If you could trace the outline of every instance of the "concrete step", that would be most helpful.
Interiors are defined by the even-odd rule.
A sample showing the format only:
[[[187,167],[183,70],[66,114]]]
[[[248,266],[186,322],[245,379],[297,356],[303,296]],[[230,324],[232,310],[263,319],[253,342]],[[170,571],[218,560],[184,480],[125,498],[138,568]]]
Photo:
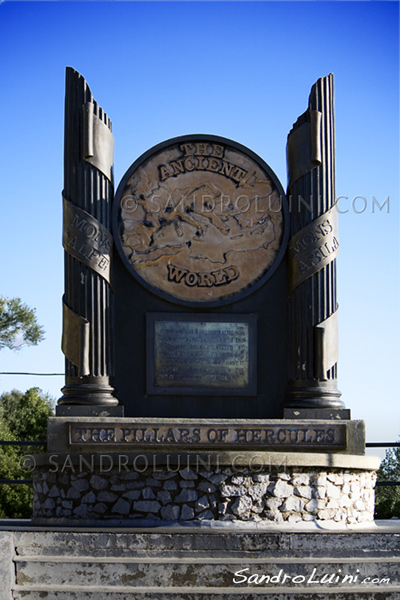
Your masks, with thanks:
[[[178,528],[153,529],[68,531],[23,530],[12,533],[13,572],[15,576],[7,600],[127,600],[222,600],[391,600],[400,599],[400,526],[362,531],[290,531],[286,529],[273,531]]]
[[[195,591],[181,588],[164,588],[156,587],[143,589],[130,587],[116,588],[112,591],[106,591],[102,588],[82,589],[84,588],[70,587],[65,587],[61,590],[54,590],[50,588],[15,590],[13,596],[14,600],[63,600],[125,600],[129,599],[136,600],[228,600],[232,599],[237,600],[398,600],[400,596],[400,588],[389,590],[375,590],[353,586],[339,590],[322,586],[318,591],[308,588],[297,587],[295,591],[289,588],[263,588],[255,590],[251,589],[213,588],[199,588]]]
[[[319,531],[246,531],[209,530],[173,528],[166,530],[149,530],[79,531],[64,530],[46,531],[15,531],[15,543],[17,555],[40,555],[65,556],[66,550],[69,556],[109,556],[111,551],[114,557],[125,556],[170,556],[172,549],[175,556],[183,557],[196,555],[240,557],[255,555],[274,558],[287,557],[289,553],[291,558],[314,557],[317,551],[319,556],[338,557],[365,557],[400,556],[400,527],[383,531],[379,528],[373,531]]]
[[[369,558],[362,561],[358,559],[337,559],[320,557],[303,559],[275,559],[255,558],[251,559],[213,558],[180,558],[173,556],[167,559],[161,557],[148,559],[104,557],[56,557],[52,556],[40,557],[15,557],[16,571],[16,582],[20,585],[47,585],[61,588],[65,585],[88,586],[104,586],[111,589],[115,586],[144,587],[169,587],[202,588],[236,587],[251,584],[255,589],[264,584],[277,584],[293,587],[306,582],[307,586],[317,588],[324,584],[329,583],[340,586],[358,583],[366,579],[370,584],[388,587],[400,581],[400,557],[383,559]]]

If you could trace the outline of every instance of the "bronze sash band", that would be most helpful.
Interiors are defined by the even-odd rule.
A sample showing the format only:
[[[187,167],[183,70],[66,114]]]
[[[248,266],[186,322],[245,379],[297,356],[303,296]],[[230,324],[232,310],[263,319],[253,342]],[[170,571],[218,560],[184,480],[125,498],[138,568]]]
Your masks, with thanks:
[[[300,284],[326,266],[337,257],[339,249],[337,221],[337,208],[336,205],[320,216],[295,234],[290,241],[288,246],[289,268],[289,293],[291,294]]]
[[[85,318],[71,310],[65,303],[64,297],[63,300],[63,321],[62,344],[62,350],[67,359],[78,368],[79,377],[90,375],[89,359],[90,323]]]
[[[65,251],[101,276],[110,284],[110,267],[113,239],[111,234],[106,227],[90,214],[63,198],[63,217],[64,221],[63,240],[63,246]]]

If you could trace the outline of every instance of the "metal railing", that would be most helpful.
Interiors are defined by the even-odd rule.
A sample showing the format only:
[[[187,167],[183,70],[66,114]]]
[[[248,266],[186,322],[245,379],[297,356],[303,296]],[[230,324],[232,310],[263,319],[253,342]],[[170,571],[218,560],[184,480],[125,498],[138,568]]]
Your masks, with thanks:
[[[0,441],[0,446],[38,446],[47,447],[47,441]],[[28,485],[33,485],[33,479],[0,479],[0,485],[3,484],[7,485],[11,484]]]
[[[385,442],[372,442],[368,443],[367,441],[366,446],[366,448],[387,448],[400,447],[400,442],[389,443]],[[400,486],[400,481],[377,481],[376,483],[376,487],[391,487]]]

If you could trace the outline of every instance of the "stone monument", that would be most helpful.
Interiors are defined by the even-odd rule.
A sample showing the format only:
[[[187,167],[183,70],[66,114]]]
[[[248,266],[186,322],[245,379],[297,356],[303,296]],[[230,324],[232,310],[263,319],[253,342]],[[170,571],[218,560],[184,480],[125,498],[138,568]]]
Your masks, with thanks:
[[[195,134],[164,141],[135,160],[122,179],[114,196],[113,177],[113,142],[110,119],[96,103],[83,77],[68,67],[66,85],[64,215],[65,277],[63,347],[66,359],[66,379],[56,416],[48,421],[48,454],[38,457],[34,477],[34,523],[158,526],[166,524],[224,526],[311,522],[345,526],[373,521],[375,472],[380,461],[365,456],[365,429],[363,421],[352,420],[337,388],[337,326],[336,259],[339,247],[335,201],[335,161],[333,75],[322,78],[312,88],[307,111],[299,117],[289,135],[287,148],[289,180],[287,194],[267,162],[239,143],[213,135]]]

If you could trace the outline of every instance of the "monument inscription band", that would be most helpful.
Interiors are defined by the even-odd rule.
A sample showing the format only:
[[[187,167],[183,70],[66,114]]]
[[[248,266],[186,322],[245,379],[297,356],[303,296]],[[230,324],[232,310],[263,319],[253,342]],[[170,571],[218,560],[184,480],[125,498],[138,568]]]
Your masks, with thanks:
[[[322,449],[346,449],[346,425],[334,423],[327,425],[323,423],[314,425],[297,423],[275,424],[230,424],[225,422],[209,424],[191,422],[190,424],[157,422],[151,422],[146,425],[142,422],[135,424],[118,424],[108,423],[94,427],[89,423],[69,423],[69,445],[100,445],[104,448],[110,446],[122,446],[129,448],[156,446],[169,447],[208,447],[206,448],[248,446],[261,448]]]

